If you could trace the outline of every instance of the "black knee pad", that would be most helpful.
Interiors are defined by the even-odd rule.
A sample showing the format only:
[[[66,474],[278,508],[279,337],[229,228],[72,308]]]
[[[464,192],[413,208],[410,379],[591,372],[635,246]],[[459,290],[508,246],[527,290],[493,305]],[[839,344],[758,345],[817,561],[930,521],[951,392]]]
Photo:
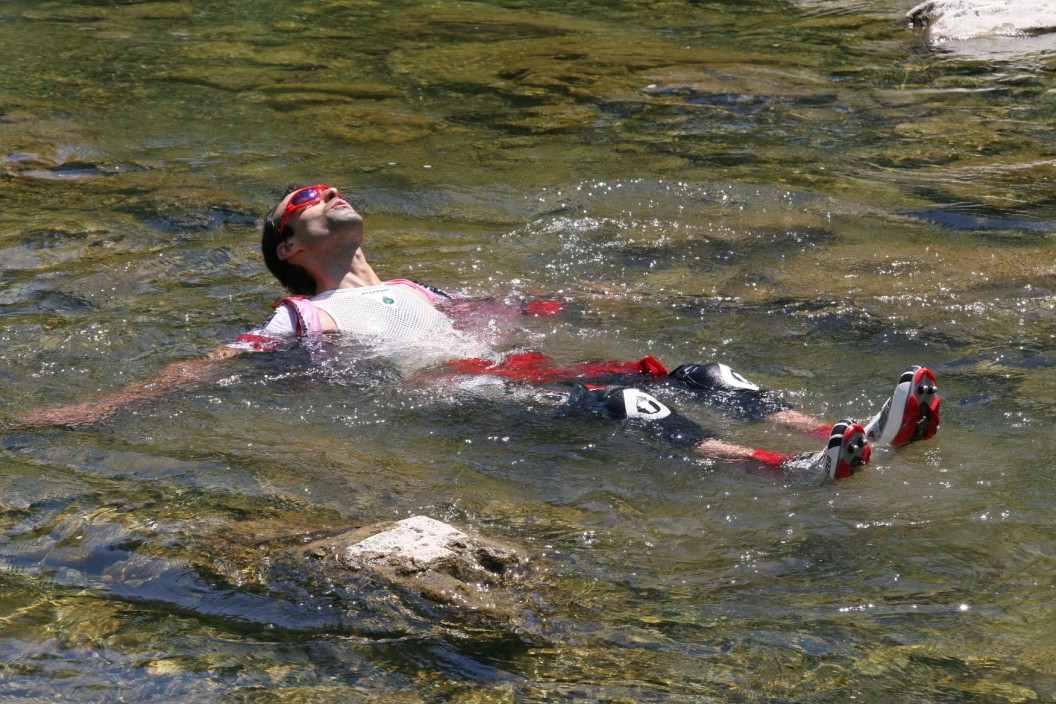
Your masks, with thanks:
[[[669,374],[669,378],[677,381],[693,390],[701,392],[701,396],[708,404],[716,407],[732,416],[749,420],[758,420],[783,410],[788,410],[792,407],[780,401],[773,393],[761,390],[759,386],[750,381],[726,365],[714,362],[707,364],[689,364],[680,366]]]
[[[597,414],[620,420],[630,430],[643,433],[653,441],[667,446],[684,447],[695,445],[715,435],[695,422],[677,413],[648,393],[633,387],[607,387],[596,389],[582,389],[574,397],[572,403]]]
[[[701,389],[712,389],[726,391],[760,391],[760,387],[750,381],[724,364],[711,362],[707,364],[692,364],[682,365],[670,372],[670,376],[684,383],[692,388]]]
[[[645,421],[656,421],[661,420],[671,415],[672,410],[652,396],[634,387],[609,387],[589,392],[595,396],[600,407],[604,408],[611,416],[621,419],[625,418],[638,419]]]

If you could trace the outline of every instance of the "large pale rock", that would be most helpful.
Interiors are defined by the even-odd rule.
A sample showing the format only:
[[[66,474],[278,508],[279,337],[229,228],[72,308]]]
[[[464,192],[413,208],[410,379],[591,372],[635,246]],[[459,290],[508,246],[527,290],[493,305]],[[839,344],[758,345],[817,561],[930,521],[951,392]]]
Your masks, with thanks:
[[[416,516],[391,524],[381,524],[349,531],[308,544],[303,551],[306,557],[321,563],[330,579],[354,579],[357,572],[380,577],[397,589],[423,597],[438,604],[490,611],[509,612],[518,598],[508,592],[524,575],[528,560],[514,548],[465,532],[447,524],[425,516]]]
[[[347,564],[368,565],[387,565],[409,571],[417,571],[453,558],[472,541],[467,534],[449,525],[425,516],[416,516],[398,522],[392,527],[343,548],[342,557]]]
[[[926,29],[929,38],[935,41],[961,40],[985,37],[1020,36],[1030,36],[1056,31],[1056,0],[929,0],[918,5],[906,14],[906,21],[909,26]]]

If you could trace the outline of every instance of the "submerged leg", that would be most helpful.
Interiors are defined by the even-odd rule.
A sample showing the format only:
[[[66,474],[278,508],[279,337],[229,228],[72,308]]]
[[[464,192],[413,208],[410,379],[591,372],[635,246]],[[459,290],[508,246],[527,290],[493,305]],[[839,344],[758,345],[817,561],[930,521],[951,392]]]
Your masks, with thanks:
[[[693,364],[679,366],[668,377],[691,389],[709,392],[705,398],[708,403],[717,406],[731,415],[749,420],[759,420],[787,427],[821,438],[827,438],[832,426],[797,410],[782,401],[771,392],[764,390],[726,365],[715,362],[703,365]]]
[[[833,427],[782,402],[774,396],[723,364],[712,363],[704,365],[684,365],[674,370],[669,377],[692,389],[710,392],[705,400],[738,417],[765,422],[786,427],[820,438],[828,437]],[[886,400],[880,412],[865,424],[866,437],[872,442],[888,444],[896,447],[918,440],[925,440],[934,436],[939,427],[941,402],[934,373],[927,367],[916,365],[908,368],[900,377],[890,398]]]
[[[814,417],[793,409],[787,409],[772,414],[763,418],[766,422],[790,428],[815,437],[824,438],[830,434],[833,426],[825,423]]]
[[[788,475],[800,475],[811,474],[833,479],[842,479],[850,476],[870,460],[871,448],[861,425],[848,420],[842,420],[833,426],[824,448],[820,451],[805,453],[793,456],[765,450],[755,449],[712,438],[704,440],[695,447],[696,451],[711,456],[726,459],[751,459],[782,470]]]

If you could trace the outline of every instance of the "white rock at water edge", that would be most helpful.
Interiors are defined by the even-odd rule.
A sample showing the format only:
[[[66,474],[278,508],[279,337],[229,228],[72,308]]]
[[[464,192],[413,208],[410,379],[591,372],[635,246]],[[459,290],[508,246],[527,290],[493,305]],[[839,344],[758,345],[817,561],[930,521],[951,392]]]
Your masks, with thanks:
[[[345,552],[345,559],[349,560],[357,558],[370,561],[395,557],[428,565],[438,560],[454,556],[456,547],[464,548],[472,542],[467,534],[447,524],[425,516],[416,516],[397,522],[394,528],[373,535],[347,548]]]
[[[926,28],[928,35],[933,41],[962,40],[984,37],[1017,36],[1031,36],[1056,31],[1056,0],[928,0],[909,11],[906,16],[906,23],[913,27]]]

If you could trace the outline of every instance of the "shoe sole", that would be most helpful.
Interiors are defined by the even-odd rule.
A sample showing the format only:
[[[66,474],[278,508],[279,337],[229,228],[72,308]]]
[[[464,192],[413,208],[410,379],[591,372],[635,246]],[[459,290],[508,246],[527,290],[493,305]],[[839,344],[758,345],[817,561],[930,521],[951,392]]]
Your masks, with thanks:
[[[928,367],[914,367],[907,369],[900,379],[891,400],[891,406],[893,410],[901,409],[901,420],[897,430],[893,435],[886,432],[882,434],[881,441],[897,447],[916,440],[924,440],[933,437],[938,430],[941,399],[938,394],[936,380],[932,371]]]
[[[829,441],[825,450],[824,463],[824,468],[830,479],[842,479],[850,476],[856,472],[859,467],[867,463],[871,456],[871,449],[862,426],[849,420],[842,420],[833,426]]]

